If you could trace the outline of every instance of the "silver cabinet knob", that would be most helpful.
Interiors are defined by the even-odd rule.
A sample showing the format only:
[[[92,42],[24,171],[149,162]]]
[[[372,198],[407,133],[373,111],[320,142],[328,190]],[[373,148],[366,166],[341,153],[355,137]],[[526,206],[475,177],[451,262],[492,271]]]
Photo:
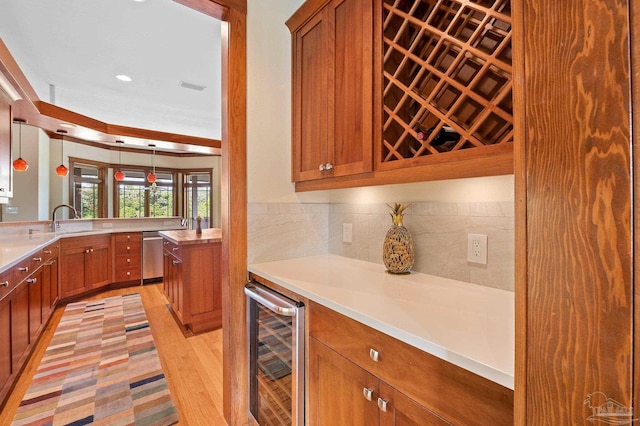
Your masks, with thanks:
[[[326,162],[325,169],[328,170],[334,169],[333,168],[333,164],[328,162],[327,164]]]
[[[379,360],[379,352],[372,348],[370,348],[370,352],[369,353],[370,357],[373,361],[378,362]]]
[[[387,412],[389,404],[389,401],[385,400],[381,398],[378,398],[377,403],[380,410],[384,412]]]
[[[128,271],[126,274],[128,276],[132,275],[130,274],[132,273]]]
[[[325,165],[324,164],[320,164],[319,166],[319,170],[322,171],[326,170],[325,169]]]
[[[44,253],[47,254],[52,254],[52,251],[50,250],[45,250]]]
[[[27,279],[26,282],[30,284],[36,283],[37,282],[37,278],[29,278],[31,279]]]
[[[0,188],[0,192],[5,192],[5,188]]]
[[[27,267],[20,267],[19,266],[18,271],[24,272],[28,272],[29,270],[29,268]]]
[[[178,260],[173,260],[172,262],[174,265],[177,264],[182,263]]]
[[[363,394],[366,400],[371,401],[373,400],[373,390],[365,387],[364,389],[363,387]]]
[[[42,261],[42,258],[40,257],[35,257],[34,256],[33,261],[40,262]]]
[[[5,281],[0,283],[0,287],[8,287],[9,283],[9,281]]]
[[[170,243],[168,241],[164,241],[163,244],[163,245],[167,245]]]

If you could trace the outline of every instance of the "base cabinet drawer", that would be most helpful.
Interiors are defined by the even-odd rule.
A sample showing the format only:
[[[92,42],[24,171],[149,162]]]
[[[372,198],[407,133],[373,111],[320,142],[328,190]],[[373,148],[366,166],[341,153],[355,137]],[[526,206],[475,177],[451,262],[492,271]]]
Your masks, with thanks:
[[[454,365],[314,302],[309,303],[309,335],[316,339],[357,366],[378,378],[392,389],[400,393],[444,423],[427,423],[430,424],[477,424],[480,418],[483,424],[500,425],[513,425],[513,391],[505,387]],[[390,405],[391,409],[400,410],[403,406],[407,412],[412,405],[395,403]],[[381,415],[381,419],[387,419],[390,415]],[[315,355],[311,352],[310,363]]]

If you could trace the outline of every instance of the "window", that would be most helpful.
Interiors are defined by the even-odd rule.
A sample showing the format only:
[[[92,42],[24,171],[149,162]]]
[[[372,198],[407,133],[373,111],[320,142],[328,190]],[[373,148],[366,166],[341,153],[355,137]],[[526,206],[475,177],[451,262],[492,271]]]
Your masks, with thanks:
[[[185,202],[184,211],[190,228],[195,228],[195,221],[198,216],[202,217],[201,227],[206,228],[211,227],[212,205],[212,190],[211,186],[212,176],[212,172],[210,171],[199,171],[185,172],[184,177],[184,198]]]
[[[106,201],[105,182],[104,177],[106,173],[106,165],[102,165],[97,163],[83,162],[83,160],[70,159],[70,167],[73,172],[71,180],[70,178],[71,192],[73,198],[71,203],[75,208],[81,218],[98,218],[106,216],[105,211]]]
[[[171,171],[156,171],[157,180],[153,186],[146,181],[147,170],[128,170],[123,168],[125,175],[125,180],[116,183],[116,191],[115,216],[123,218],[156,217],[176,216],[174,191],[175,193],[175,173]]]

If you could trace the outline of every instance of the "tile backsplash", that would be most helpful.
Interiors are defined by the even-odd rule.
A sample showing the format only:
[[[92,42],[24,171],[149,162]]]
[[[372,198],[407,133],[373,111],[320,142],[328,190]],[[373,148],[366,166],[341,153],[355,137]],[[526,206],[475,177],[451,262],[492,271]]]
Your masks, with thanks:
[[[420,202],[411,205],[405,213],[404,224],[412,235],[416,258],[413,271],[514,291],[514,202],[460,203]],[[388,206],[383,204],[310,204],[272,203],[248,203],[248,262],[252,263],[329,253],[382,264],[382,246],[386,232],[391,225]],[[469,233],[484,234],[488,236],[488,265],[467,263],[467,237]],[[352,243],[344,243],[342,239],[343,223],[352,223]]]

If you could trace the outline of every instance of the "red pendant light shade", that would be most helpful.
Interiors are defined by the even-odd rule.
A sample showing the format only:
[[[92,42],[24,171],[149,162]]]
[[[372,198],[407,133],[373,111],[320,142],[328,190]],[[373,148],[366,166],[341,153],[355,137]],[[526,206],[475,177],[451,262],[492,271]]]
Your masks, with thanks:
[[[149,146],[153,148],[152,159],[152,166],[153,170],[147,176],[147,181],[152,184],[156,182],[155,165],[155,144],[149,144]]]
[[[69,171],[67,167],[62,164],[56,168],[56,173],[57,175],[62,177],[67,176]]]
[[[20,125],[19,140],[19,158],[13,161],[12,165],[15,171],[25,171],[28,169],[29,165],[26,160],[23,159],[21,155],[22,135],[22,125],[27,123],[26,121],[21,119],[15,119],[13,122]]]
[[[57,130],[57,133],[61,135],[61,163],[56,169],[56,173],[57,175],[62,177],[67,176],[69,172],[68,168],[64,165],[64,136],[68,132],[64,130]]]
[[[123,181],[125,178],[125,174],[121,169],[121,147],[119,147],[119,152],[118,150],[119,156],[119,160],[118,169],[114,174],[114,179],[117,181]],[[120,145],[124,145],[124,141],[120,140],[116,140],[115,143]]]

